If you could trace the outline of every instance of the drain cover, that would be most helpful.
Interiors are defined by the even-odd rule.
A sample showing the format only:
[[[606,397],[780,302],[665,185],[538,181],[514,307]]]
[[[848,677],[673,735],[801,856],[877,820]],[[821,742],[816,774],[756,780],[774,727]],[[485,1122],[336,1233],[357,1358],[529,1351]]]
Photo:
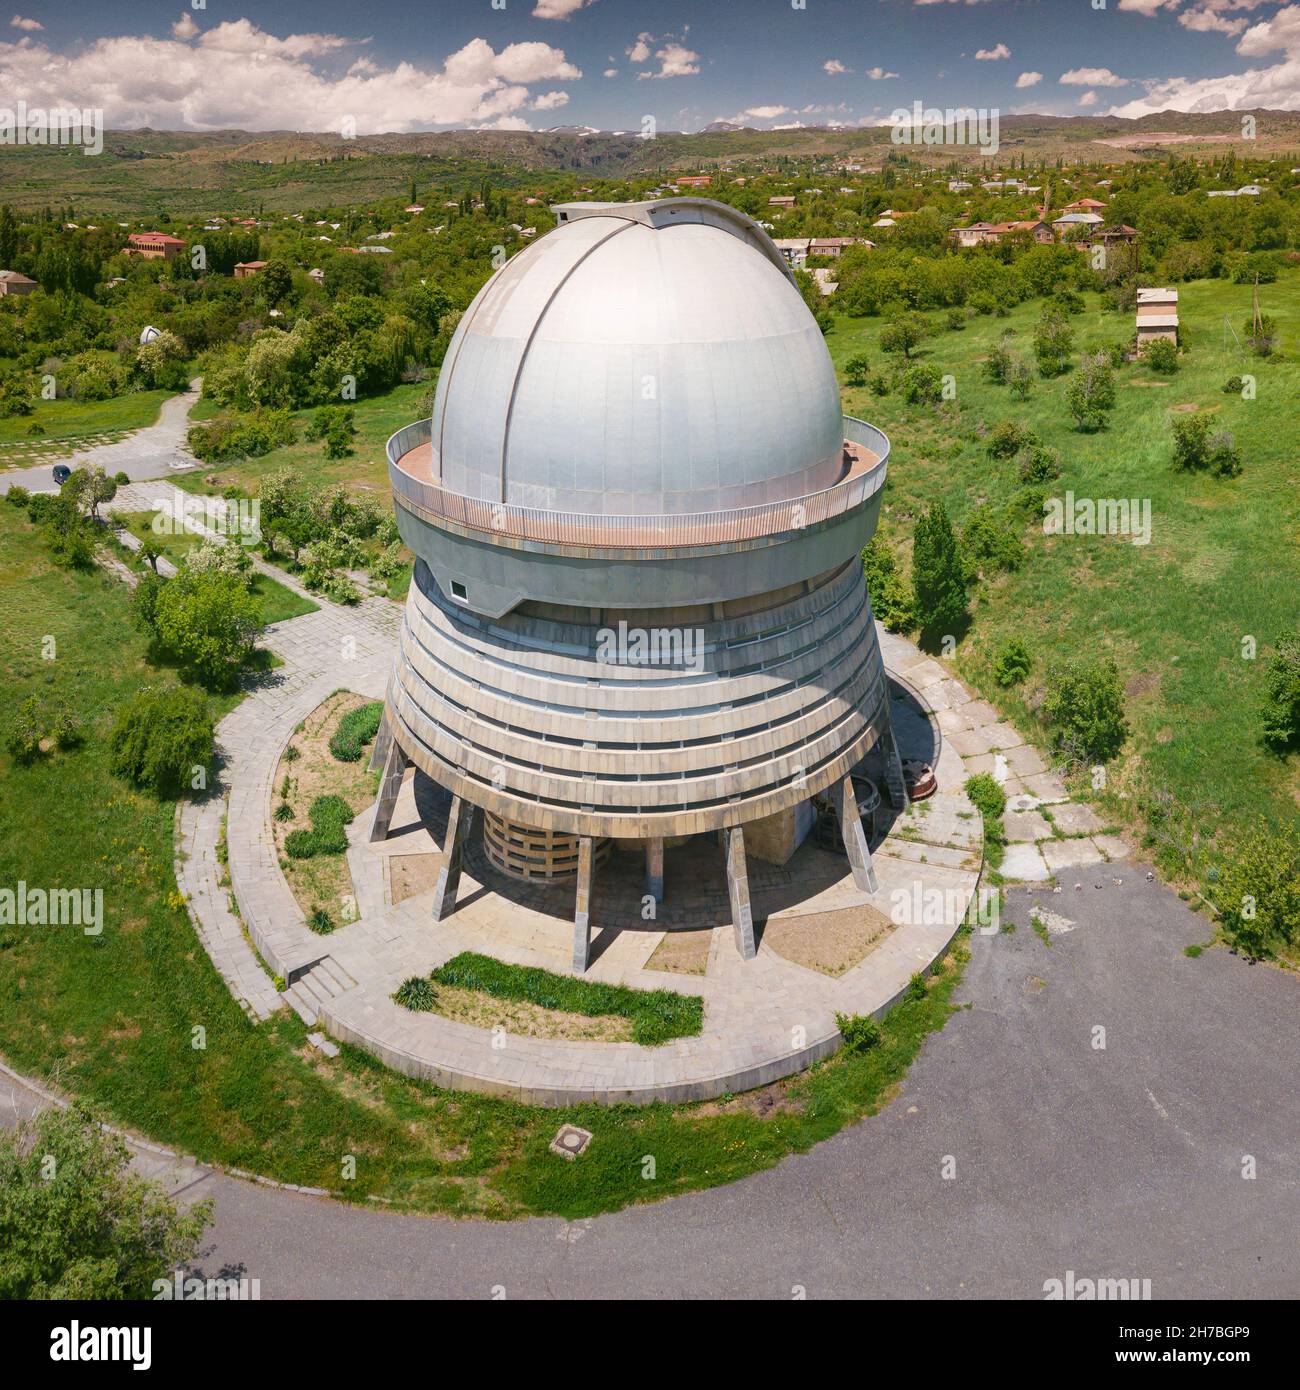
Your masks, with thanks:
[[[571,1124],[565,1124],[557,1132],[549,1147],[551,1151],[566,1159],[571,1161],[584,1152],[593,1138],[592,1133]]]

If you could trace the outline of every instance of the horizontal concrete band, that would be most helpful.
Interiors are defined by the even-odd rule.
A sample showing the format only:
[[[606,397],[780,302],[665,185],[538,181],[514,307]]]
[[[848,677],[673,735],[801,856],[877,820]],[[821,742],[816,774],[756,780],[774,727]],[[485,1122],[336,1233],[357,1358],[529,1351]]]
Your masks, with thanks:
[[[825,787],[870,748],[887,719],[887,688],[861,570],[848,565],[813,590],[749,615],[757,631],[753,641],[739,640],[743,618],[707,622],[698,629],[699,671],[601,661],[600,628],[514,616],[490,625],[445,599],[425,567],[417,567],[389,697],[394,730],[405,753],[435,780],[495,813],[526,824],[574,833],[626,837],[686,833],[743,823],[805,800]],[[547,654],[558,671],[542,666]]]

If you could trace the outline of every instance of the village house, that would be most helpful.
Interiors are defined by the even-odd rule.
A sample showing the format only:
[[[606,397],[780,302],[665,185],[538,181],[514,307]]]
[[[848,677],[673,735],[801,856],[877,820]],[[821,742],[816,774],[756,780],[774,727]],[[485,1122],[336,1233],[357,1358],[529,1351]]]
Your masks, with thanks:
[[[148,259],[159,259],[170,260],[180,253],[187,244],[184,240],[159,232],[132,233],[128,237],[128,244],[123,254]]]
[[[794,195],[777,195],[768,198],[768,206],[783,209],[792,209],[795,205],[795,199]]]
[[[0,270],[0,297],[5,297],[10,295],[19,296],[26,296],[39,287],[38,282],[18,272],[7,270]]]
[[[683,175],[675,176],[672,181],[676,186],[686,188],[699,188],[711,186],[713,176],[705,174],[698,175]]]
[[[244,279],[253,277],[265,268],[267,263],[263,259],[254,261],[237,263],[234,267],[233,273],[235,279]]]

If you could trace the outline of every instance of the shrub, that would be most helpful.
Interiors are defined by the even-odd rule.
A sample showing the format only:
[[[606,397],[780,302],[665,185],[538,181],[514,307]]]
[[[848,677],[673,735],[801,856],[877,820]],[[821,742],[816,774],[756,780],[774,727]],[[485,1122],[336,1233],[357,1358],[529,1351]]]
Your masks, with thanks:
[[[383,711],[383,701],[376,701],[358,707],[343,715],[329,743],[329,749],[335,759],[346,762],[356,762],[360,760],[364,745],[371,743],[377,735]]]
[[[430,980],[424,977],[411,977],[402,982],[392,997],[396,1003],[412,1011],[428,1012],[434,1009],[437,997],[436,992]]]
[[[7,494],[7,500],[10,506],[27,508],[31,497],[29,490],[15,483],[9,490]]]
[[[286,801],[282,801],[275,807],[274,819],[279,822],[285,822],[293,819],[294,813],[291,805]]]
[[[862,552],[863,567],[873,614],[890,632],[909,632],[917,625],[914,595],[899,573],[895,554],[884,538],[876,534]]]
[[[1238,375],[1234,375],[1227,380],[1221,389],[1224,394],[1240,394],[1244,387],[1244,383],[1242,377]]]
[[[159,648],[176,659],[208,688],[221,689],[233,685],[243,664],[250,658],[261,630],[259,605],[242,578],[214,572],[192,574],[183,569],[174,580],[164,581],[146,574],[137,587],[135,610],[139,621],[150,631]],[[149,584],[148,594],[139,593]]]
[[[1151,370],[1164,374],[1172,374],[1178,370],[1178,355],[1175,343],[1168,339],[1161,338],[1152,340],[1146,347],[1143,354],[1143,360]]]
[[[1218,874],[1218,882],[1211,886],[1210,895],[1220,915],[1220,925],[1236,949],[1256,959],[1266,958],[1300,939],[1300,833],[1292,826],[1281,827],[1259,823],[1246,833]]]
[[[1019,476],[1023,483],[1044,483],[1058,478],[1062,472],[1059,452],[1050,447],[1037,444],[1031,444],[1021,451],[1019,457]]]
[[[124,470],[118,470],[113,476],[114,482],[119,486],[125,486],[130,484],[130,477]]]
[[[291,858],[305,859],[328,854],[341,854],[347,851],[346,826],[353,820],[353,811],[341,797],[334,795],[323,795],[314,799],[309,809],[311,830],[301,829],[290,832],[285,838],[285,849]]]
[[[307,918],[307,925],[312,932],[321,935],[327,935],[333,932],[336,924],[327,910],[319,905],[315,905]]]
[[[1020,401],[1025,401],[1031,393],[1035,379],[1033,371],[1024,361],[1017,357],[1013,357],[1007,368],[1006,381],[1012,395]]]
[[[36,698],[32,696],[27,698],[11,716],[5,735],[5,749],[19,765],[26,765],[35,761],[42,751],[41,745],[44,734],[44,728]]]
[[[969,777],[964,785],[966,793],[981,816],[984,836],[984,855],[990,867],[995,869],[1001,864],[1006,841],[1002,817],[1006,807],[1006,797],[1002,788],[989,773],[980,773]]]
[[[1058,376],[1065,371],[1067,362],[1073,343],[1073,333],[1060,310],[1047,307],[1034,331],[1035,354],[1040,375],[1047,378]]]
[[[1242,473],[1244,466],[1240,453],[1235,446],[1234,436],[1229,431],[1223,430],[1209,436],[1207,460],[1209,469],[1217,477],[1235,477]]]
[[[1093,663],[1078,662],[1065,665],[1051,675],[1042,709],[1044,717],[1052,728],[1055,746],[1069,758],[1103,763],[1118,753],[1128,734],[1123,692],[1114,660],[1104,659]]]
[[[867,383],[870,367],[869,358],[864,354],[857,354],[848,359],[845,365],[846,379],[849,385],[857,387],[863,386]]]
[[[1032,667],[1032,658],[1026,645],[1019,637],[1011,637],[1000,649],[993,661],[993,675],[999,686],[1009,688],[1022,682],[1028,675]]]
[[[1243,338],[1246,345],[1255,356],[1265,357],[1271,354],[1276,344],[1277,336],[1275,320],[1270,315],[1261,315],[1258,325],[1253,319],[1245,321],[1243,328]]]
[[[843,1039],[843,1046],[846,1051],[857,1053],[865,1053],[879,1044],[882,1038],[882,1030],[877,1020],[869,1015],[848,1015],[837,1012],[835,1016],[836,1025]]]
[[[965,326],[965,313],[959,308],[952,308],[945,314],[945,323],[948,330],[953,331],[963,330]]]
[[[1173,417],[1172,428],[1174,447],[1174,465],[1181,470],[1192,471],[1206,467],[1208,462],[1208,442],[1210,419],[1208,413],[1198,411]]]
[[[109,737],[110,764],[112,771],[161,798],[175,798],[193,786],[197,770],[206,775],[212,766],[214,747],[213,721],[205,699],[198,691],[183,687],[148,687],[138,692],[119,709]]]
[[[912,366],[905,371],[902,382],[904,398],[910,404],[937,404],[942,398],[942,376],[937,366],[929,363]]]
[[[1013,572],[1023,564],[1027,552],[1020,538],[1018,524],[1008,510],[985,505],[975,509],[968,519],[962,534],[962,551],[965,563],[964,570],[968,583],[982,574]]]
[[[1010,421],[1001,421],[994,427],[989,436],[986,449],[990,457],[997,459],[1009,458],[1017,454],[1020,450],[1037,442],[1036,436],[1031,430],[1025,429]]]
[[[1104,426],[1106,415],[1115,405],[1115,389],[1112,370],[1105,355],[1083,355],[1080,368],[1071,382],[1066,394],[1067,406],[1078,429],[1086,431],[1094,431]]]
[[[917,618],[923,628],[932,632],[954,634],[963,626],[967,615],[967,597],[965,576],[955,536],[945,508],[937,501],[917,522],[913,546],[913,585]]]
[[[1263,711],[1263,734],[1266,745],[1279,752],[1300,741],[1300,635],[1287,635],[1280,640],[1267,668],[1265,697]]]

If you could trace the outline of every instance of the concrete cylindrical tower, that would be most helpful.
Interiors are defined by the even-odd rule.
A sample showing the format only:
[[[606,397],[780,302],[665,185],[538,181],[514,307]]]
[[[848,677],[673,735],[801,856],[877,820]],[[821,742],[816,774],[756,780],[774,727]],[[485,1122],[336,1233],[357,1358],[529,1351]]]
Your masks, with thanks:
[[[495,273],[462,317],[443,364],[431,419],[397,432],[387,449],[399,529],[417,559],[386,709],[384,742],[391,769],[410,760],[467,806],[490,814],[495,844],[549,854],[541,878],[572,862],[571,845],[603,840],[643,841],[661,857],[664,839],[723,830],[730,866],[743,874],[744,828],[766,858],[798,843],[812,796],[839,786],[888,725],[888,693],[858,554],[875,527],[889,444],[879,430],[841,415],[835,374],[822,337],[777,249],[752,220],[721,204],[689,198],[630,204],[568,204],[556,209],[559,226]]]

